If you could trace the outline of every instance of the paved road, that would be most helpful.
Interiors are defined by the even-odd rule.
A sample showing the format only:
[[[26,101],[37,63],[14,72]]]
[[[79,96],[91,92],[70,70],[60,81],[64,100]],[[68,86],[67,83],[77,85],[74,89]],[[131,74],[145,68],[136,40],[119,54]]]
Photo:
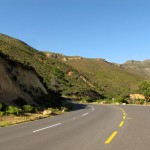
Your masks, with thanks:
[[[78,110],[54,117],[18,125],[4,128],[0,128],[0,150],[150,150],[150,107],[132,106],[126,106],[117,105],[119,106],[103,105],[90,105]]]

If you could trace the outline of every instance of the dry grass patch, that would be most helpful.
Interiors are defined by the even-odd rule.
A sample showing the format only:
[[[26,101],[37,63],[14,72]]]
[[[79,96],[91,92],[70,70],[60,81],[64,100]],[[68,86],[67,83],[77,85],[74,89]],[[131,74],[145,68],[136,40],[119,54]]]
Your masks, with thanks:
[[[10,114],[11,115],[4,116],[0,116],[0,127],[3,127],[12,125],[21,123],[30,121],[34,121],[35,120],[44,118],[53,116],[61,114],[65,113],[64,112],[64,110],[59,111],[61,110],[59,110],[51,111],[51,113],[50,113],[50,109],[46,110],[45,110],[42,112],[37,114],[27,113],[24,115],[18,116]],[[46,111],[49,112],[49,113],[45,113]]]

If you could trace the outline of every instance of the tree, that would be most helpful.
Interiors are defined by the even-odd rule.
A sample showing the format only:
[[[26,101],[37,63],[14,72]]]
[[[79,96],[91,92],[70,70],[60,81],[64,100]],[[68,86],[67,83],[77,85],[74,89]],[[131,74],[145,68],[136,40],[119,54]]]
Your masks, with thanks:
[[[145,97],[145,103],[146,105],[148,100],[149,102],[150,98],[150,80],[146,80],[142,82],[139,84],[139,93],[144,95]]]

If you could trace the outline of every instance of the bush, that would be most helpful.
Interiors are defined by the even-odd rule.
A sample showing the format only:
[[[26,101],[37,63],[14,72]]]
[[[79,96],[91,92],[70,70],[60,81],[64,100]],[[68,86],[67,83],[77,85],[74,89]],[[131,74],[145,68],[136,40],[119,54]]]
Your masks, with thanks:
[[[145,100],[143,99],[136,99],[138,100],[134,103],[143,105],[145,102]]]
[[[110,99],[104,99],[104,104],[112,104],[114,102]]]
[[[64,78],[64,72],[58,68],[55,68],[54,73],[57,77],[61,79]]]
[[[120,103],[124,103],[128,104],[128,101],[124,98],[121,97],[117,98],[113,101],[118,103],[122,104]]]
[[[86,97],[84,99],[83,97],[80,101],[80,102],[85,103],[89,103],[93,102],[93,99]]]
[[[96,101],[98,104],[104,101],[103,99],[97,99]]]
[[[21,115],[22,113],[22,109],[12,106],[9,106],[6,112],[8,114]]]
[[[7,107],[7,105],[5,103],[1,102],[0,103],[0,111],[6,111]]]
[[[30,105],[25,105],[23,106],[23,110],[25,113],[29,113],[33,112],[33,109],[34,107]]]
[[[1,116],[5,115],[5,112],[0,111],[0,116]]]
[[[23,112],[26,113],[37,113],[38,111],[38,109],[30,105],[24,105],[23,108]]]

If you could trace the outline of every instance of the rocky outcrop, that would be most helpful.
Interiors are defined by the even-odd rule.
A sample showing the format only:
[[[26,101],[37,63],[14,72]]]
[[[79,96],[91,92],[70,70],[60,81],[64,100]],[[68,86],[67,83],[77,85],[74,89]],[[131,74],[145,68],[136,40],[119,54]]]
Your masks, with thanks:
[[[147,77],[149,80],[150,78],[150,60],[140,61],[131,60],[129,61],[125,62],[127,63],[122,64],[123,67],[127,69],[129,69],[135,72],[136,73],[140,74],[139,75]]]
[[[49,58],[54,58],[59,59],[65,62],[65,61],[72,60],[79,60],[84,59],[82,57],[78,56],[67,56],[60,54],[48,52],[45,52],[46,57]]]
[[[46,52],[46,54],[45,52],[46,57],[51,58],[55,58],[59,59],[63,57],[63,55],[55,53]]]

